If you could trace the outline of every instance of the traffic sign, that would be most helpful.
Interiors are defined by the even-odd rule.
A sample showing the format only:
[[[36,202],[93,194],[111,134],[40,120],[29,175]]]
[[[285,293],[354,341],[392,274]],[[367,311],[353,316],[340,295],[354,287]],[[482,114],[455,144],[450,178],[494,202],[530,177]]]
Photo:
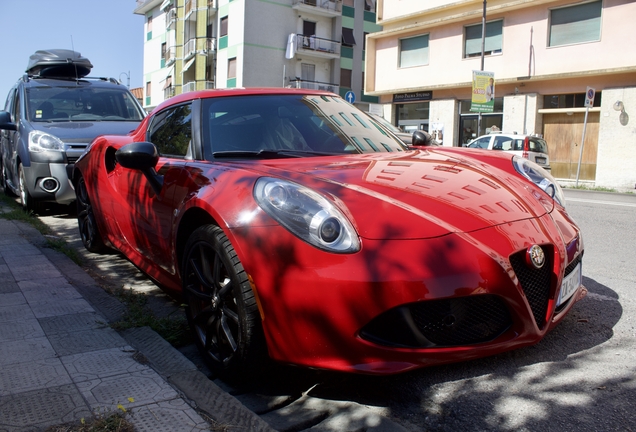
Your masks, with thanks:
[[[356,97],[355,98],[355,93],[352,91],[348,91],[345,95],[345,100],[351,104],[355,103]]]
[[[585,103],[584,107],[593,107],[595,94],[595,89],[590,87],[587,87],[586,94]]]

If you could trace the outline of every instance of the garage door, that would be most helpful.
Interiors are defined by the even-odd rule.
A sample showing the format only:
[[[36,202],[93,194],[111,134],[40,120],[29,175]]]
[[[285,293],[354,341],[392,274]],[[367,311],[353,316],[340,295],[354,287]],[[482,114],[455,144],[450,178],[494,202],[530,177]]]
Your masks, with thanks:
[[[574,113],[570,115],[563,113],[543,114],[544,132],[544,137],[548,145],[552,175],[558,179],[576,179],[585,113]],[[588,115],[586,134],[579,178],[581,180],[595,180],[600,113],[591,111]]]

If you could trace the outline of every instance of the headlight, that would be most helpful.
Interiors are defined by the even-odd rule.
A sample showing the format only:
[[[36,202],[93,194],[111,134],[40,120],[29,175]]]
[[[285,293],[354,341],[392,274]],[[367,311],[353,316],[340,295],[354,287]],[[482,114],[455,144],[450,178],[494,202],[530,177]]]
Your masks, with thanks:
[[[34,152],[55,151],[64,151],[64,143],[58,138],[50,134],[38,131],[33,131],[29,133],[29,142],[28,146],[30,151]]]
[[[254,198],[262,209],[293,234],[315,247],[331,252],[340,253],[350,253],[357,252],[360,248],[360,243],[356,232],[352,225],[342,212],[322,195],[313,190],[285,180],[264,177],[257,180],[254,190]]]
[[[537,185],[547,194],[562,206],[565,207],[565,197],[562,189],[560,186],[551,174],[535,163],[527,159],[515,156],[513,158],[513,164],[516,170],[523,176]]]

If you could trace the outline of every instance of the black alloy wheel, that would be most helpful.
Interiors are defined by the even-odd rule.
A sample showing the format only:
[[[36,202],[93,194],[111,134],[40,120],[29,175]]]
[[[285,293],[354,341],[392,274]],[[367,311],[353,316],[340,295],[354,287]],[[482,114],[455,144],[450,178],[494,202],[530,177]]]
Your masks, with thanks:
[[[84,178],[81,175],[76,185],[76,195],[77,213],[78,225],[81,239],[84,246],[88,251],[95,253],[102,253],[108,250],[104,243],[95,220],[95,217]]]
[[[237,378],[239,372],[243,375],[249,375],[264,358],[265,348],[259,313],[255,297],[245,271],[227,237],[219,227],[212,225],[207,225],[199,228],[193,233],[186,244],[183,265],[183,294],[186,305],[186,314],[200,352],[210,367],[216,372],[228,378]]]

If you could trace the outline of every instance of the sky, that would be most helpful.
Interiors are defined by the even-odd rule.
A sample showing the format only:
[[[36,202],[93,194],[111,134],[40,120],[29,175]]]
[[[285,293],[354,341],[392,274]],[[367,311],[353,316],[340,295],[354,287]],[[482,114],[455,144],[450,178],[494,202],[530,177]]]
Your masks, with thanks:
[[[92,62],[93,68],[89,76],[116,78],[126,85],[128,80],[126,74],[130,75],[130,88],[141,87],[143,82],[144,17],[133,13],[138,3],[134,0],[0,0],[0,39],[2,43],[2,60],[0,60],[0,109],[3,109],[7,94],[16,81],[23,76],[31,54],[40,49],[74,49]]]

